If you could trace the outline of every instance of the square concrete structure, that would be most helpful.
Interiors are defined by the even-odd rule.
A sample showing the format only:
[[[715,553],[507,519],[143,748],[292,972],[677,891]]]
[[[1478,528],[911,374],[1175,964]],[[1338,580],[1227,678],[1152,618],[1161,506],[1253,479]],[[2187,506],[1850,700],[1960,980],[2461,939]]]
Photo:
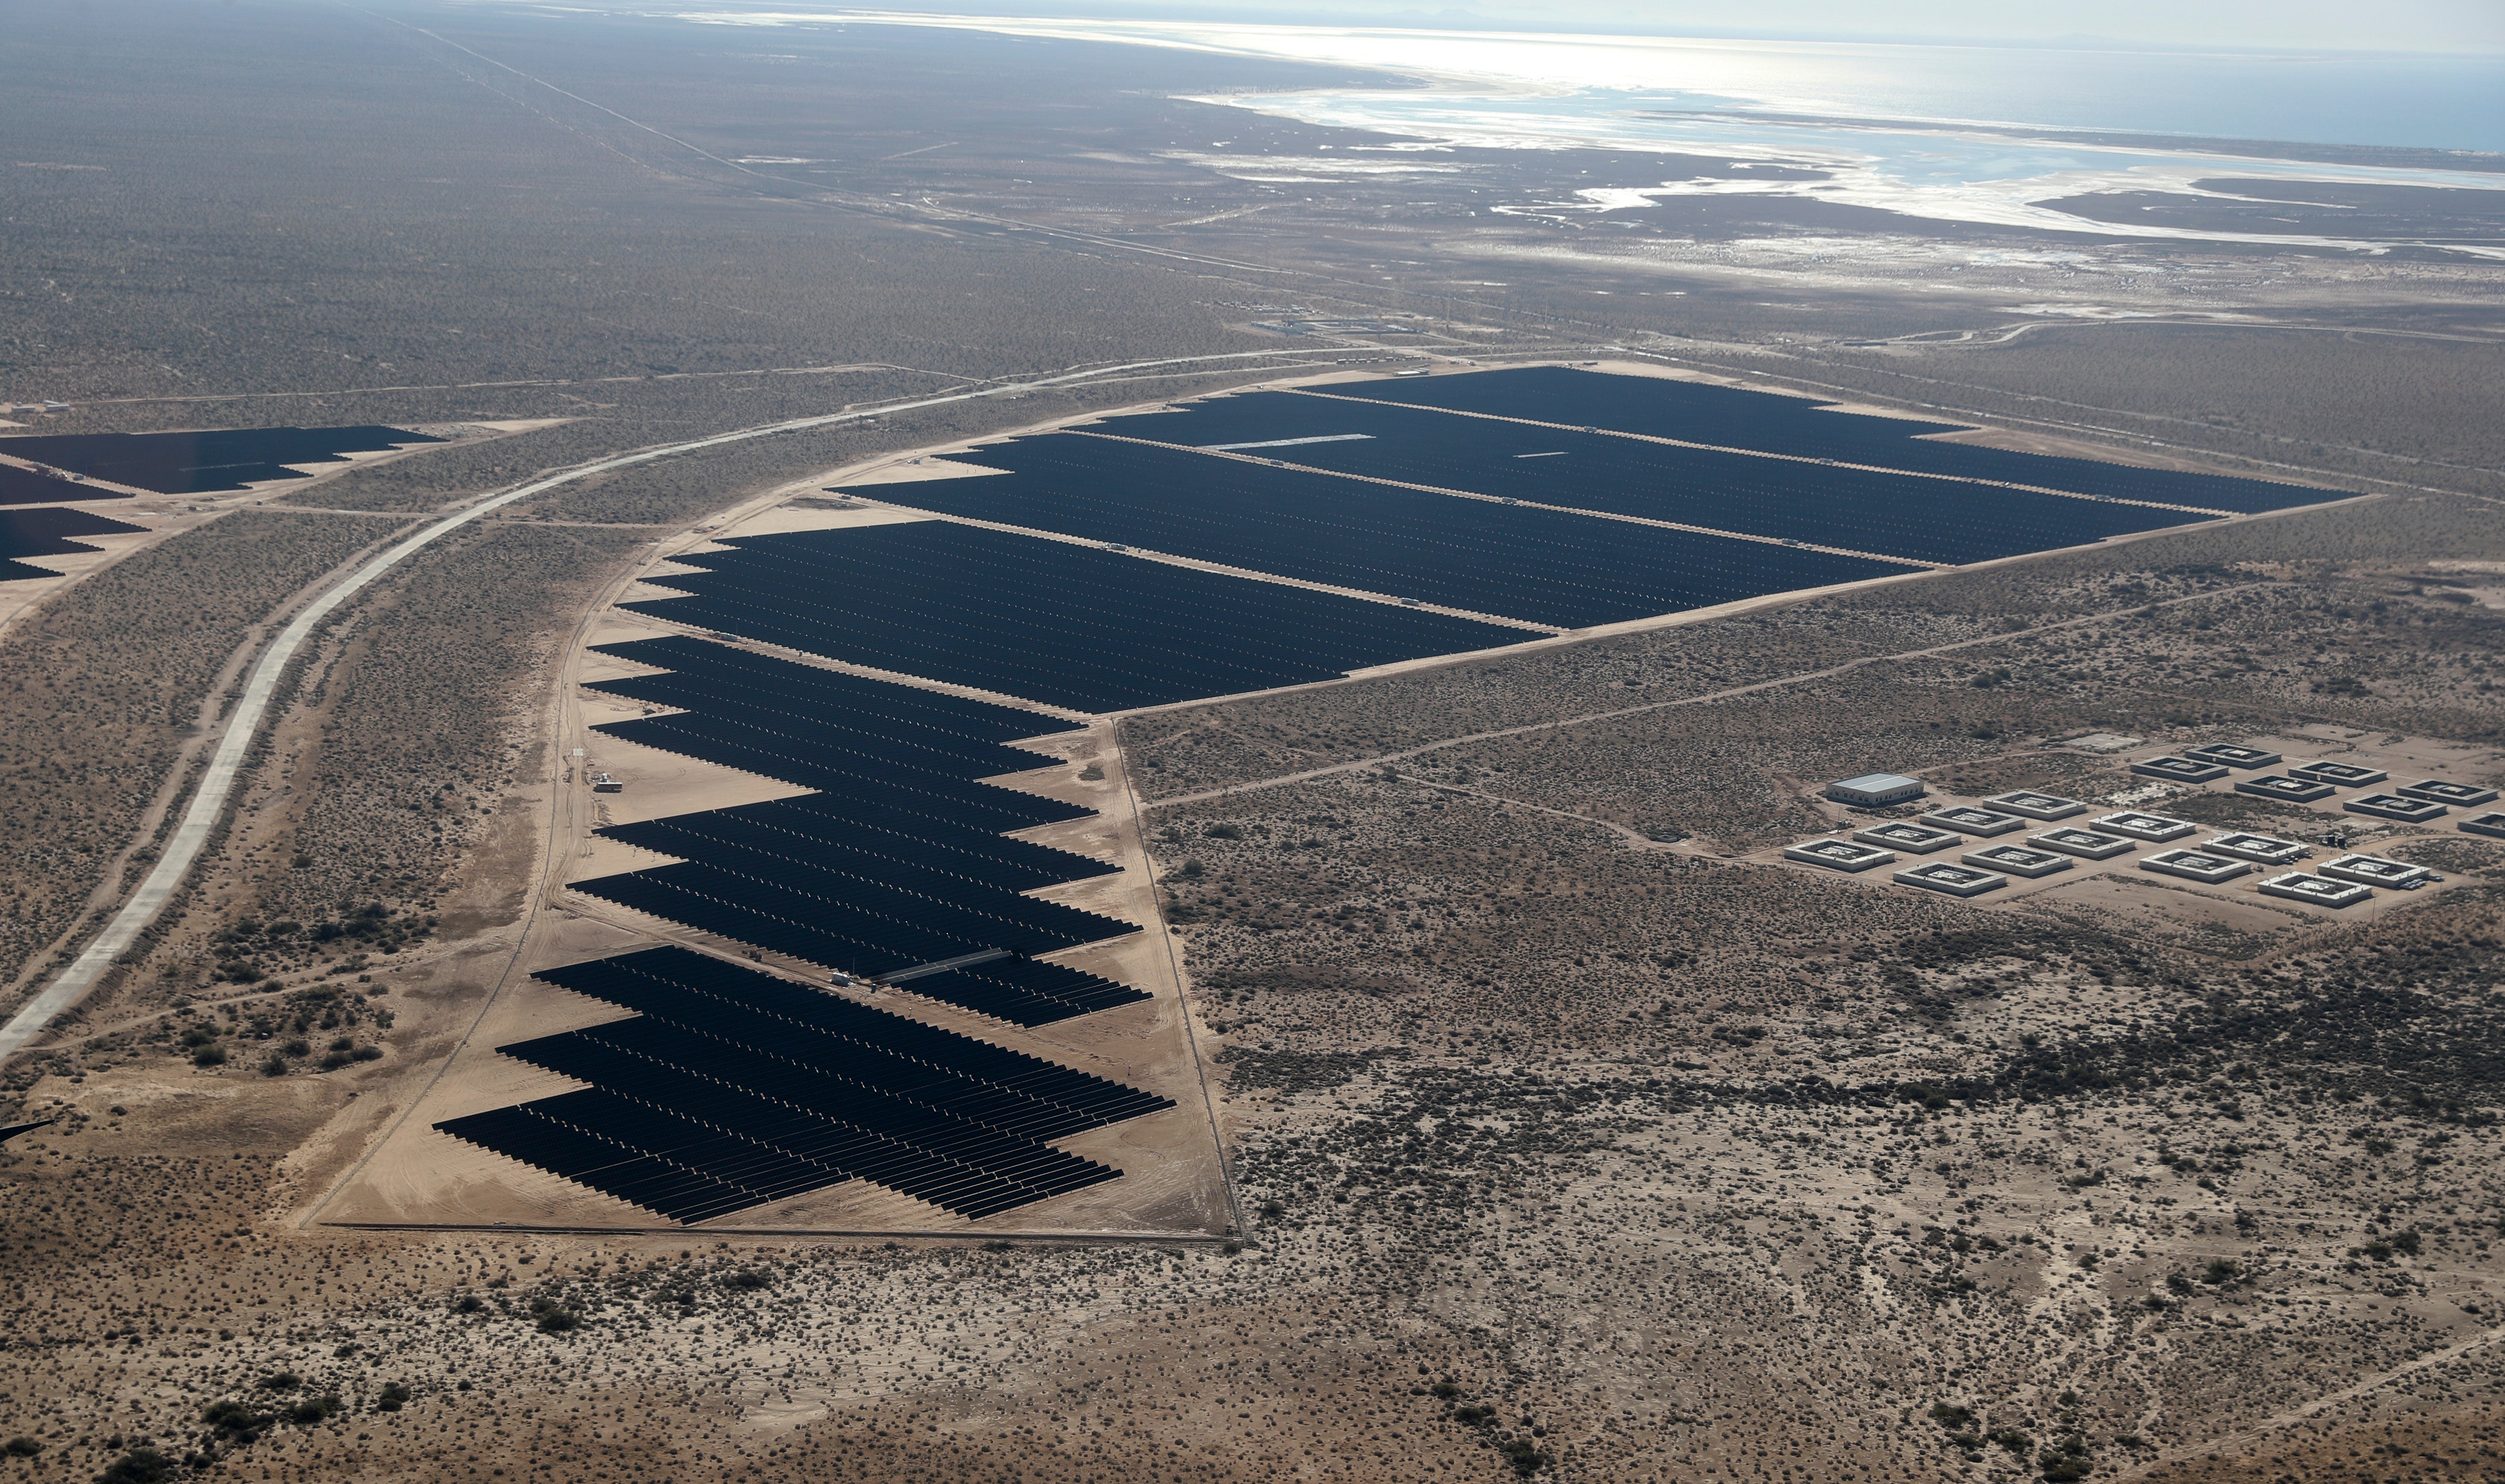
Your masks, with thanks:
[[[2223,765],[2175,756],[2161,756],[2133,763],[2131,769],[2132,774],[2177,782],[2205,783],[2228,777],[2230,770]]]
[[[1968,852],[1959,858],[1964,865],[2028,878],[2039,878],[2071,868],[2074,863],[2068,856],[2014,844],[2006,844]]]
[[[2234,832],[2211,838],[2199,847],[2202,852],[2230,856],[2265,865],[2281,866],[2291,865],[2311,854],[2311,848],[2303,844],[2246,832]]]
[[[2363,854],[2347,854],[2337,858],[2317,868],[2319,875],[2341,880],[2375,886],[2410,889],[2425,883],[2435,874],[2425,867]]]
[[[1974,836],[1993,837],[2023,828],[2027,822],[2021,817],[1973,806],[1952,806],[1922,815],[1922,822]]]
[[[2393,791],[2405,797],[2450,806],[2466,807],[2494,802],[2500,796],[2494,788],[2431,779],[2426,779],[2399,786]]]
[[[2215,743],[2186,748],[2183,755],[2197,761],[2218,764],[2240,770],[2250,770],[2277,766],[2282,760],[2281,753],[2242,745]]]
[[[1895,872],[1892,879],[1902,884],[1960,897],[1972,897],[2007,885],[2007,878],[1994,873],[1944,862],[1929,862]]]
[[[1862,807],[1883,807],[1923,797],[1926,789],[1920,780],[1895,775],[1879,773],[1832,782],[1826,787],[1825,794],[1830,800]]]
[[[2254,777],[2239,779],[2232,785],[2236,792],[2292,803],[2311,803],[2331,796],[2335,791],[2334,785],[2278,775],[2265,775]]]
[[[2359,787],[2385,781],[2388,776],[2384,771],[2358,764],[2330,761],[2317,761],[2298,765],[2289,770],[2290,776],[2304,780],[2330,784],[2340,787]]]
[[[2003,811],[2040,820],[2053,820],[2070,817],[2086,811],[2087,806],[2080,802],[2038,792],[2021,790],[1984,800],[1987,806]]]
[[[2122,835],[2147,842],[2162,843],[2178,839],[2196,832],[2199,827],[2190,822],[2154,814],[2128,811],[2097,818],[2091,823],[2097,831]]]
[[[2027,844],[2030,846],[2083,858],[2099,860],[2126,853],[2137,847],[2132,840],[2088,829],[2075,827],[2046,832],[2029,837]]]
[[[2492,838],[2505,839],[2505,811],[2489,811],[2466,817],[2457,822],[2457,830]]]
[[[2343,806],[2345,811],[2406,823],[2426,823],[2450,813],[2446,806],[2420,798],[2403,796],[2396,793],[2374,793],[2346,800]]]
[[[1895,862],[1896,856],[1888,850],[1845,840],[1828,839],[1810,842],[1788,847],[1782,852],[1786,859],[1851,872],[1857,872]]]
[[[2331,908],[2342,908],[2370,899],[2374,893],[2368,886],[2350,881],[2336,880],[2317,875],[2299,872],[2293,872],[2264,880],[2259,888],[2263,894]]]
[[[1964,837],[1957,832],[1912,821],[1898,820],[1876,825],[1856,831],[1852,838],[1858,843],[1919,854],[1928,854],[1963,842]]]
[[[2147,856],[2138,862],[2140,869],[2207,883],[2222,882],[2254,870],[2251,863],[2191,849],[2173,849]]]

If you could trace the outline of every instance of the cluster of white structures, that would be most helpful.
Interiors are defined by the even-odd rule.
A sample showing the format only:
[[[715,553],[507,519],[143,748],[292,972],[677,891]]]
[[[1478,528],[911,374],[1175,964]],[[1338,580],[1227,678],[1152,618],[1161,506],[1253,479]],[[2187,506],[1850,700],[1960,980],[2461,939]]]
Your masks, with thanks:
[[[2174,844],[2202,831],[2196,823],[2130,809],[2070,824],[2058,823],[2090,813],[2089,804],[2029,789],[1968,803],[1946,803],[1918,816],[1878,822],[1843,837],[1806,841],[1783,850],[1786,859],[1854,874],[1898,863],[1900,855],[1929,856],[1957,848],[1956,859],[1921,861],[1894,871],[1891,880],[1906,886],[1969,898],[2006,887],[2012,880],[2053,877],[2078,865],[2135,854],[2137,870],[2215,885],[2263,870],[2276,871],[2258,884],[2262,894],[2334,909],[2368,900],[2377,888],[2411,890],[2443,879],[2425,867],[2360,853],[2343,854],[2311,871],[2290,869],[2313,856],[2312,846],[2251,832],[2222,832],[2195,846]],[[2361,790],[2341,803],[2346,812],[2417,826],[2498,799],[2497,789],[2429,778],[2389,788],[2386,773],[2357,764],[2322,761],[2282,768],[2282,754],[2248,745],[2210,744],[2132,763],[2132,774],[2171,783],[2201,786],[2248,772],[2231,784],[2239,793],[2308,806],[2346,790]],[[1827,798],[1859,809],[1886,809],[1927,798],[1928,789],[1919,778],[1882,772],[1838,781],[1827,787]],[[2505,839],[2505,811],[2465,814],[2457,829]],[[2057,825],[2011,841],[2000,839],[2041,825]]]

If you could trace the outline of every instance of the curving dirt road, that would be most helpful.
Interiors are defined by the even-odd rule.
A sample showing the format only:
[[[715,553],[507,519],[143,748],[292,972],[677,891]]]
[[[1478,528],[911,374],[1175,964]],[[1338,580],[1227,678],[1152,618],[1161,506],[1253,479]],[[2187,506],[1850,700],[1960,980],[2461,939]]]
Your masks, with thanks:
[[[287,670],[306,640],[338,606],[418,551],[501,508],[571,482],[614,469],[779,433],[808,430],[949,403],[1090,381],[1156,367],[1247,359],[1312,356],[1316,347],[1179,357],[1130,362],[760,426],[604,459],[526,483],[434,522],[361,565],[303,609],[277,636],[253,667],[226,732],[181,819],[150,874],[74,961],[0,1027],[0,1062],[26,1048],[53,1020],[79,1003],[165,906],[211,838]]]

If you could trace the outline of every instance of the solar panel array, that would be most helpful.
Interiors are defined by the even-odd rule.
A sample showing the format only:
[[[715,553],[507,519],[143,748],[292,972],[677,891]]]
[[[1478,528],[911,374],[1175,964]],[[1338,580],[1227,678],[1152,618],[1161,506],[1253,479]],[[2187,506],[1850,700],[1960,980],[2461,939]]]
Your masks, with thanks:
[[[599,652],[640,663],[675,667],[670,673],[593,682],[593,690],[689,710],[596,727],[601,733],[820,789],[810,796],[608,827],[604,836],[677,858],[677,863],[576,883],[572,889],[738,942],[831,968],[876,977],[981,954],[1031,956],[1131,934],[1129,922],[1023,895],[1034,888],[1112,873],[1116,866],[1003,837],[1001,831],[1090,815],[1092,810],[975,780],[1043,766],[1049,759],[1003,742],[1071,728],[1039,713],[771,658],[694,638],[671,638],[606,646]]]
[[[61,573],[24,562],[19,558],[91,552],[99,549],[68,537],[140,533],[147,529],[73,508],[47,507],[23,509],[0,509],[0,581],[56,577]]]
[[[1196,404],[1182,413],[1116,419],[1104,431],[1198,449],[1252,439],[1330,439],[1243,450],[1249,456],[1512,500],[1664,521],[1930,563],[1958,565],[2082,544],[2112,535],[2215,519],[2206,513],[1671,445],[1402,406],[1285,393],[1257,393]],[[988,493],[1002,505],[1023,492],[1034,506],[1092,508],[1112,498],[1087,445],[1130,447],[1065,435],[1035,438],[974,455],[983,465],[1022,470],[1021,479],[961,480],[880,492],[887,499],[964,514]],[[1203,491],[1216,492],[1232,519],[1237,486],[1286,479],[1342,482],[1200,456],[1229,472],[1171,478],[1139,498],[1198,505]],[[1761,560],[1763,549],[1728,541],[1718,591],[1738,596],[1817,584]],[[1621,526],[1596,530],[1636,554]],[[1484,506],[1517,519],[1545,512]],[[1550,521],[1592,527],[1570,516],[1547,515]],[[1358,494],[1342,486],[1341,503]]]
[[[82,501],[130,498],[124,493],[71,481],[42,470],[31,470],[8,464],[0,464],[0,506],[27,505],[74,500]],[[7,451],[7,445],[0,442],[0,451]]]
[[[588,1085],[581,1090],[436,1123],[442,1131],[688,1225],[860,1179],[976,1220],[1119,1177],[1119,1170],[1050,1148],[1050,1142],[1174,1106],[1172,1100],[679,948],[663,947],[541,972],[537,978],[636,1013],[631,1018],[503,1047],[501,1053]]]
[[[2123,499],[2156,500],[2243,514],[2352,498],[2349,494],[2255,479],[2150,468],[1934,441],[1925,436],[1966,431],[1970,426],[1822,411],[1822,403],[1800,397],[1655,377],[1608,374],[1551,365],[1439,377],[1345,383],[1322,389],[1335,396],[1629,432],[1715,445],[2031,485]]]
[[[937,512],[1109,541],[1310,581],[1572,629],[1726,603],[1769,591],[1816,587],[1912,571],[1908,565],[1429,493],[1129,441],[1063,432],[987,448],[974,457],[1006,476],[936,480],[878,489],[879,498]],[[1387,458],[1375,439],[1272,449],[1280,458],[1372,462],[1367,473],[1509,495],[1514,487],[1487,480],[1477,455],[1435,464],[1407,444]],[[1684,504],[1656,498],[1618,502],[1624,512],[1702,524],[1724,512],[1729,499],[1698,484]],[[1778,521],[1768,534],[1872,544],[1875,529],[1831,521],[1822,528]],[[1113,428],[1187,431],[1195,415],[1123,420]],[[1330,403],[1280,396],[1281,411],[1332,410]],[[1411,412],[1405,416],[1500,431],[1503,426]],[[1324,419],[1337,431],[1367,418]],[[1554,479],[1540,483],[1538,499],[1555,499]],[[1622,490],[1636,469],[1611,473]],[[1373,422],[1402,416],[1387,408]]]
[[[1390,604],[1138,559],[1109,551],[942,522],[912,523],[732,539],[724,550],[673,558],[704,571],[649,579],[690,596],[621,604],[673,622],[742,636],[816,655],[1087,711],[1104,711],[1335,678],[1348,671],[1410,658],[1518,643],[1525,631]]]
[[[441,442],[444,439],[388,426],[284,428],[144,433],[38,434],[0,439],[0,453],[135,488],[175,495],[240,490],[252,483],[309,477],[285,466],[340,463],[344,454],[385,451],[399,446]]]

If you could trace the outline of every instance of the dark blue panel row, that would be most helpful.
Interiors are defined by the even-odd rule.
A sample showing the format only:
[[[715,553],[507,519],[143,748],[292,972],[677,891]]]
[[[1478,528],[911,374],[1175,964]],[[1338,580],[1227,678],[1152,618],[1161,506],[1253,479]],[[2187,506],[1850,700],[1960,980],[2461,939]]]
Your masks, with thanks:
[[[57,554],[94,549],[70,542],[69,537],[141,533],[147,528],[74,508],[54,507],[47,508],[0,510],[0,555],[15,557]]]
[[[574,883],[572,889],[746,945],[781,952],[824,967],[873,976],[993,949],[1038,952],[1070,946],[1012,924],[914,899],[920,910],[870,911],[694,862]]]
[[[13,465],[0,464],[0,506],[34,504],[72,500],[82,501],[129,498],[119,491],[109,491],[60,478],[47,472],[27,470]],[[7,443],[0,443],[0,452],[7,452]]]
[[[674,622],[733,633],[814,654],[1088,711],[1105,711],[1332,678],[1347,671],[1403,659],[1518,643],[1522,631],[943,522],[742,538],[728,550],[676,559],[710,570],[664,580],[691,597],[624,604]]]
[[[2323,490],[2256,479],[2157,469],[1925,440],[1924,435],[1965,431],[1966,426],[1822,411],[1820,402],[1791,397],[1653,377],[1605,374],[1564,367],[1530,367],[1498,371],[1333,385],[1330,394],[1743,448],[2036,486],[2123,499],[2155,500],[2246,514],[2351,498],[2352,492]]]
[[[782,752],[806,767],[857,766],[862,759],[877,759],[886,771],[911,771],[968,779],[1031,771],[1060,761],[1046,754],[908,727],[884,717],[842,715],[795,707],[793,697],[745,701],[713,694],[673,674],[597,682],[586,688],[657,705],[689,708],[703,718],[705,728],[744,747]]]
[[[1037,1057],[970,1038],[754,970],[674,947],[663,947],[538,972],[537,978],[592,997],[655,1016],[668,1015],[693,1024],[708,1015],[737,1012],[769,1017],[847,1044],[888,1052],[936,1067],[949,1068],[993,1086],[1025,1090],[1071,1107],[1090,1110],[1099,1124],[1172,1106],[1170,1101]]]
[[[844,1181],[845,1173],[795,1161],[772,1173],[757,1170],[755,1144],[596,1088],[587,1089],[440,1122],[440,1130],[679,1221],[691,1223]],[[707,1172],[736,1170],[757,1183],[747,1187]]]
[[[444,441],[438,437],[378,425],[313,429],[288,428],[174,432],[32,435],[0,439],[0,453],[137,488],[174,495],[241,489],[254,482],[308,477],[284,466],[341,462],[340,455]]]
[[[701,1221],[861,1177],[975,1219],[1119,1176],[1117,1170],[1050,1149],[1044,1142],[1173,1106],[1170,1100],[688,951],[665,947],[544,972],[540,978],[643,1013],[636,1018],[501,1048],[506,1054],[593,1085],[584,1090],[437,1124],[444,1131],[684,1222]]]
[[[1079,854],[909,813],[816,795],[717,811],[717,816],[736,818],[795,836],[830,852],[869,856],[1010,891],[1022,891],[1120,872],[1119,866]],[[672,824],[715,816],[675,816]]]
[[[2088,543],[2107,536],[2215,518],[2144,505],[1663,444],[1389,404],[1266,392],[1195,404],[1186,412],[1118,419],[1106,431],[1195,448],[1265,434],[1328,440],[1251,451],[1254,456],[1489,496],[1641,517],[1934,563],[1963,564]],[[1234,474],[1194,478],[1174,454],[1152,472],[1090,449],[1106,440],[1057,434],[980,452],[981,463],[1021,471],[1010,480],[956,480],[914,486],[895,498],[929,506],[935,491],[955,513],[982,515],[970,500],[1023,500],[1036,507],[1026,524],[1138,529],[1140,544],[1158,543],[1132,506],[1147,501],[1156,530],[1256,518],[1341,520],[1338,511],[1308,512],[1289,505],[1301,475],[1218,460]],[[1729,542],[1748,581],[1807,587],[1756,546]],[[1346,505],[1373,510],[1388,503],[1358,488],[1343,491]],[[1188,509],[1171,510],[1179,495],[1192,502]]]
[[[990,919],[990,925],[969,922],[968,930],[989,930],[1002,936],[990,946],[1036,953],[1126,935],[1137,927],[1113,918],[879,857],[845,851],[723,812],[683,815],[604,829],[608,837],[796,893],[818,897],[856,910],[903,916],[939,908],[956,917]]]
[[[593,728],[605,736],[692,757],[818,790],[823,794],[920,811],[936,819],[1003,831],[1088,816],[1095,811],[1084,807],[935,774],[857,752],[757,732],[698,714],[640,718]]]
[[[804,665],[687,636],[674,636],[597,646],[595,652],[674,672],[667,679],[690,696],[698,695],[785,711],[835,726],[854,721],[861,730],[911,737],[925,729],[975,742],[997,743],[1073,731],[1077,725],[1047,714]],[[705,709],[681,699],[667,704]],[[894,724],[884,727],[866,717]]]
[[[1025,1026],[1038,1026],[1124,1005],[1149,1001],[1148,994],[1107,979],[1040,960],[1009,958],[912,978],[899,985],[903,990]]]
[[[983,449],[975,458],[1011,474],[881,487],[882,498],[947,514],[1045,530],[1313,581],[1567,628],[1580,628],[1716,604],[1772,592],[1822,586],[1906,572],[1908,566],[1436,494],[1086,435],[1061,433]],[[1476,491],[1475,462],[1425,471],[1394,462],[1383,468],[1387,476]],[[1624,511],[1704,525],[1720,505],[1710,496],[1666,509]],[[1373,446],[1370,440],[1271,450],[1282,458]],[[1801,528],[1811,539],[1833,541],[1839,533]],[[1177,420],[1165,416],[1117,424],[1152,423],[1170,430]]]

